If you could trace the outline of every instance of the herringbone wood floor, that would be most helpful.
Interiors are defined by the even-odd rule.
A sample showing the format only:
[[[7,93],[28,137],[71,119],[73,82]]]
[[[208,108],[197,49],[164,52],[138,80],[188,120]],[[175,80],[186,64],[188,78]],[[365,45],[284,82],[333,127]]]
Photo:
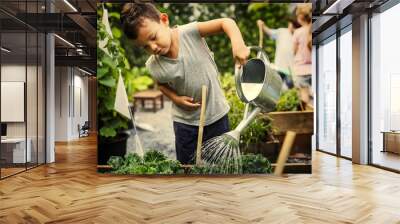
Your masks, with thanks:
[[[68,144],[56,144],[56,163],[40,167],[7,179],[0,181],[0,223],[174,223],[319,223],[400,223],[400,175],[368,166],[352,165],[350,161],[336,158],[332,156],[317,152],[313,156],[313,175],[291,175],[287,177],[261,176],[227,177],[155,177],[110,176],[96,173],[96,139],[92,137]]]

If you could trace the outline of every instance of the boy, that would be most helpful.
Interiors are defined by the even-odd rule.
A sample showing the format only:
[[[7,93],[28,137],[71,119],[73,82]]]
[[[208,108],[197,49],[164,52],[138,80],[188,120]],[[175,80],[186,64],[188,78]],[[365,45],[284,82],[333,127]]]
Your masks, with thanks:
[[[244,64],[250,53],[244,42],[240,32],[236,24],[233,20],[225,18],[202,22],[196,22],[172,28],[169,27],[168,15],[160,12],[151,3],[128,3],[123,6],[121,20],[123,29],[128,38],[132,39],[136,45],[143,47],[151,54],[146,65],[153,77],[159,84],[160,90],[173,101],[172,112],[177,159],[183,164],[192,164],[197,142],[202,85],[208,86],[204,135],[204,141],[229,131],[229,126],[227,114],[230,110],[218,80],[218,69],[203,37],[223,32],[227,34],[231,41],[233,56],[238,63]]]

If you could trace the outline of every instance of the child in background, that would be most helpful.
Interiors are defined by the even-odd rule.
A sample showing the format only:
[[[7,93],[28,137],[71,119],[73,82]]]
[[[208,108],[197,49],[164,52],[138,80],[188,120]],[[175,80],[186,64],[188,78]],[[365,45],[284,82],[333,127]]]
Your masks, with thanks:
[[[238,64],[244,64],[250,53],[244,42],[238,27],[232,19],[224,18],[203,22],[195,22],[175,27],[170,27],[167,13],[160,13],[155,6],[149,3],[126,3],[123,7],[121,15],[122,26],[125,33],[136,45],[145,48],[151,55],[145,64],[152,76],[159,84],[160,90],[173,101],[172,112],[173,125],[175,134],[175,142],[177,159],[183,164],[192,164],[197,142],[200,111],[201,89],[204,84],[208,87],[206,107],[206,116],[203,141],[220,135],[230,130],[227,114],[230,108],[223,94],[218,78],[219,73],[213,57],[203,37],[224,32],[230,38],[233,56]]]
[[[311,99],[311,42],[312,38],[311,31],[311,4],[300,4],[296,9],[297,22],[302,26],[294,32],[293,39],[293,47],[295,56],[294,60],[294,64],[295,84],[300,90],[300,96],[303,101],[309,103]]]
[[[285,82],[288,88],[292,88],[293,84],[288,76],[291,72],[293,68],[294,55],[293,46],[292,41],[293,43],[293,34],[296,29],[300,27],[296,20],[292,19],[288,19],[288,27],[284,28],[272,29],[265,25],[265,23],[261,20],[257,20],[257,25],[269,36],[276,41],[275,59],[274,64],[277,68],[278,72],[281,77]]]

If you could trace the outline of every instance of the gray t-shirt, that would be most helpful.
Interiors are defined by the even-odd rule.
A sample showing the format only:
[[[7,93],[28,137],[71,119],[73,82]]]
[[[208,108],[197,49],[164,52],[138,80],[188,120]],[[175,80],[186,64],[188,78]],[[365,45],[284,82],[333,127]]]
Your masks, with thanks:
[[[209,49],[204,39],[201,37],[197,27],[197,22],[187,24],[178,27],[179,35],[179,51],[177,59],[170,58],[160,55],[153,55],[147,60],[146,65],[154,79],[161,83],[166,83],[180,96],[186,96],[193,97],[195,102],[201,102],[201,93],[202,85],[206,85],[208,88],[206,102],[206,112],[205,125],[209,125],[220,119],[229,112],[229,106],[225,98],[221,87],[218,78],[219,73],[211,51]],[[200,115],[200,108],[193,111],[186,110],[177,105],[173,104],[172,109],[172,119],[177,122],[198,126]]]

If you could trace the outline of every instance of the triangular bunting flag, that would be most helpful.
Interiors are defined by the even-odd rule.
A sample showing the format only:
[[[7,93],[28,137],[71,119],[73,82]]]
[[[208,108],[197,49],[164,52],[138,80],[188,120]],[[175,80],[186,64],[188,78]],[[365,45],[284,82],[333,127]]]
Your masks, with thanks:
[[[125,117],[129,119],[131,119],[131,117],[129,111],[129,103],[127,94],[125,88],[122,76],[120,71],[117,87],[114,108],[115,110]]]

